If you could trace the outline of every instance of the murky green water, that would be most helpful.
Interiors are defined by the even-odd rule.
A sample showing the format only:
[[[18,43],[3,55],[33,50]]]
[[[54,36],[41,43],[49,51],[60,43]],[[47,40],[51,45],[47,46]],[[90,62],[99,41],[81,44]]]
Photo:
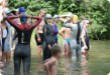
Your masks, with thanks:
[[[83,61],[80,63],[77,62],[73,65],[71,62],[71,60],[67,59],[62,56],[59,60],[58,71],[58,75],[107,75],[110,71],[110,41],[92,41],[91,44],[92,47],[90,51],[90,57],[88,63],[87,61]],[[32,45],[32,54],[31,69],[31,75],[46,75],[45,71],[42,65],[42,59],[43,58],[39,57],[36,56],[37,52],[35,45]],[[13,66],[12,62],[9,64],[8,64],[7,68],[5,68],[6,75],[13,75]]]

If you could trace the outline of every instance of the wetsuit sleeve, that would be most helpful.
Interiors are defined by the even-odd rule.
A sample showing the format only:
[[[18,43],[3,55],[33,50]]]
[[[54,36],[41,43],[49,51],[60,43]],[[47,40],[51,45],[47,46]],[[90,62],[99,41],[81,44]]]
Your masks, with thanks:
[[[36,16],[32,16],[34,17],[31,17],[31,19],[36,19],[36,21],[32,24],[30,26],[31,28],[35,28],[38,24],[39,26],[39,24],[42,20],[42,18]]]
[[[18,18],[18,16],[11,16],[7,17],[7,20],[10,24],[11,25],[15,28],[19,28],[19,24],[14,21],[13,19]]]

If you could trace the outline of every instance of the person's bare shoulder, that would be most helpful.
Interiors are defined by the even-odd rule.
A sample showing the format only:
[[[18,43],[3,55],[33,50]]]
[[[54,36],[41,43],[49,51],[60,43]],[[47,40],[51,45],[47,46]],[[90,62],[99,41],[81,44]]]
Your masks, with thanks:
[[[44,65],[51,65],[56,64],[54,63],[58,60],[52,57],[51,58],[46,60],[44,63]]]

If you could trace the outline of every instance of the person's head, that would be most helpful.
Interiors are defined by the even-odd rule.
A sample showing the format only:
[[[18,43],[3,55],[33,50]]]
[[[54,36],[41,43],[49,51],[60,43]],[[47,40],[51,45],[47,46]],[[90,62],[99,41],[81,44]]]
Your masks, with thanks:
[[[26,11],[25,7],[20,7],[18,11],[20,13],[18,14],[25,13]]]
[[[40,17],[45,17],[46,13],[45,9],[40,9],[39,14]]]
[[[22,23],[26,23],[28,19],[27,19],[26,15],[27,17],[26,10],[24,7],[20,7],[19,10],[19,14],[23,15],[20,17],[21,24]]]
[[[8,1],[6,0],[2,0],[2,5],[3,7],[7,7],[8,5]]]
[[[86,28],[90,23],[90,21],[86,19],[84,21],[83,19],[83,24]]]
[[[19,10],[18,12],[19,9],[14,9],[10,12],[14,15],[18,15],[19,14]]]
[[[73,20],[72,18],[73,22],[73,23],[77,23],[78,21],[78,16],[77,15],[73,15]]]
[[[61,48],[57,45],[53,45],[51,51],[52,49],[52,56],[60,57],[61,53]]]
[[[52,15],[50,14],[46,14],[45,19],[46,23],[48,23],[48,24],[52,23]]]
[[[54,15],[53,18],[54,22],[57,23],[59,22],[59,16],[58,15]]]

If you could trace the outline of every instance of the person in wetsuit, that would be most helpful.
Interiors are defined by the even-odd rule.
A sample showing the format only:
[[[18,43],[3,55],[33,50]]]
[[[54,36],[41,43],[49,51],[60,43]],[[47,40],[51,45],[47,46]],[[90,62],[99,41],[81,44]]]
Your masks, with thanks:
[[[65,22],[64,26],[67,27],[71,28],[72,33],[71,34],[71,39],[70,46],[72,54],[72,61],[75,62],[73,61],[77,61],[81,60],[81,46],[80,42],[81,42],[80,38],[82,30],[82,26],[81,25],[79,21],[78,23],[78,19],[77,15],[74,15],[68,18],[71,18],[66,22]]]
[[[83,28],[81,36],[81,40],[82,44],[81,42],[82,46],[82,50],[81,52],[82,54],[82,58],[84,59],[88,59],[88,55],[90,47],[89,38],[88,32],[87,28],[90,22],[88,21],[90,20],[85,19],[83,20],[82,21]]]
[[[33,29],[43,20],[39,17],[35,16],[25,16],[27,15],[24,16],[25,11],[26,11],[24,7],[20,7],[19,9],[20,15],[16,16],[11,16],[7,17],[7,21],[14,27],[17,33],[18,41],[18,42],[15,49],[14,54],[14,74],[16,75],[20,75],[20,70],[21,60],[23,63],[23,69],[24,75],[29,75],[30,67],[30,58],[31,60],[30,55],[31,57],[30,52],[31,54],[30,49],[30,42],[31,36]],[[33,23],[29,25],[27,22],[27,18],[35,19],[36,21]],[[16,23],[13,19],[15,19],[16,18],[20,18],[21,24]]]
[[[46,20],[46,26],[45,24],[43,28],[44,38],[44,44],[45,44],[43,48],[44,48],[43,53],[43,60],[45,60],[49,58],[51,58],[51,49],[54,43],[55,43],[54,36],[54,30],[52,20],[52,16],[49,14],[47,14],[45,18]]]

